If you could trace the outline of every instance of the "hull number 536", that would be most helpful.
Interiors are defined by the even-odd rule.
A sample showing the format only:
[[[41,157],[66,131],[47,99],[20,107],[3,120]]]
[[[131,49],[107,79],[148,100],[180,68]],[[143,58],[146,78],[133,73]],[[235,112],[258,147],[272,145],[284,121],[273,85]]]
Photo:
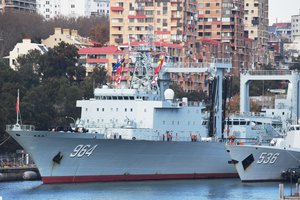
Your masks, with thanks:
[[[267,153],[263,152],[259,157],[259,159],[257,161],[258,164],[271,164],[275,163],[279,155],[279,153]]]
[[[90,144],[84,145],[80,144],[75,147],[73,151],[70,155],[70,157],[81,157],[85,156],[89,157],[91,155],[98,145],[93,145],[95,146],[89,145]]]

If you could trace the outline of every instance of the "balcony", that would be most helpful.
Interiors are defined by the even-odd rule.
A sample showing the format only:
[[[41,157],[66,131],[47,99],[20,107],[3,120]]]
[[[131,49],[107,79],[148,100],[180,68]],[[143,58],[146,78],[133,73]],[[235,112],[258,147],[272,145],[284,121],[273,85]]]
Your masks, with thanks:
[[[172,14],[171,19],[181,19],[182,16],[180,15],[173,15]]]
[[[108,59],[93,58],[87,58],[86,61],[86,63],[108,63]]]
[[[143,15],[139,14],[141,15],[128,15],[128,19],[142,19],[147,18],[145,17],[147,16]]]
[[[119,6],[114,6],[116,7],[111,7],[111,11],[123,11],[125,9],[123,7]]]

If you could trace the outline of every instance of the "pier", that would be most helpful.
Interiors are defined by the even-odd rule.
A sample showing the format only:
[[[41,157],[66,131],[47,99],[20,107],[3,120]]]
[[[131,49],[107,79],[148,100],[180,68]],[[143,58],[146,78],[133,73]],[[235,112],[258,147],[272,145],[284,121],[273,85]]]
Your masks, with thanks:
[[[293,189],[291,184],[290,192],[290,196],[285,196],[284,191],[284,184],[279,184],[279,194],[280,198],[278,199],[283,200],[300,200],[300,192],[299,194],[300,188],[298,187],[300,187],[299,183],[296,183],[295,190],[293,194]]]

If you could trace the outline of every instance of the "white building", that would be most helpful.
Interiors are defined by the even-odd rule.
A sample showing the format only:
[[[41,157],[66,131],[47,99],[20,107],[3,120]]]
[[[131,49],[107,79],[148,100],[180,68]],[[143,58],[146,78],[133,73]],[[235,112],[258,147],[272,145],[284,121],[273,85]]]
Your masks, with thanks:
[[[41,53],[42,54],[46,53],[48,50],[46,46],[42,44],[32,43],[31,44],[31,39],[23,39],[22,43],[17,43],[12,51],[10,51],[9,56],[5,57],[9,59],[9,64],[12,69],[15,70],[18,65],[17,61],[16,61],[18,57],[24,55],[28,54],[30,50],[39,50]]]
[[[300,36],[300,14],[296,15],[292,15],[291,20],[292,37],[292,41],[297,40],[295,39],[299,40]]]
[[[95,15],[109,15],[110,5],[109,7],[110,0],[67,0],[69,1],[63,0],[38,0],[36,1],[37,7],[37,12],[42,15],[47,19],[53,18],[57,16],[74,17],[88,16]]]

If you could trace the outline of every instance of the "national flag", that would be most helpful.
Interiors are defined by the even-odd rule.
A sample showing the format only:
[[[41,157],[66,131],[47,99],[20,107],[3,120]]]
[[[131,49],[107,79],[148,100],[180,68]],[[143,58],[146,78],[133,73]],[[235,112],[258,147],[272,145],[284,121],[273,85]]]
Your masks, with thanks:
[[[158,65],[155,69],[154,72],[154,74],[160,73],[158,72],[160,71],[162,66],[164,62],[164,55],[160,60],[159,58]]]
[[[125,60],[125,58],[123,58],[119,60],[113,67],[113,71],[116,71],[122,64]]]
[[[116,71],[117,74],[120,74],[122,72],[123,68],[124,66],[125,68],[125,58],[123,58],[122,62],[121,60],[121,65],[120,66]]]

